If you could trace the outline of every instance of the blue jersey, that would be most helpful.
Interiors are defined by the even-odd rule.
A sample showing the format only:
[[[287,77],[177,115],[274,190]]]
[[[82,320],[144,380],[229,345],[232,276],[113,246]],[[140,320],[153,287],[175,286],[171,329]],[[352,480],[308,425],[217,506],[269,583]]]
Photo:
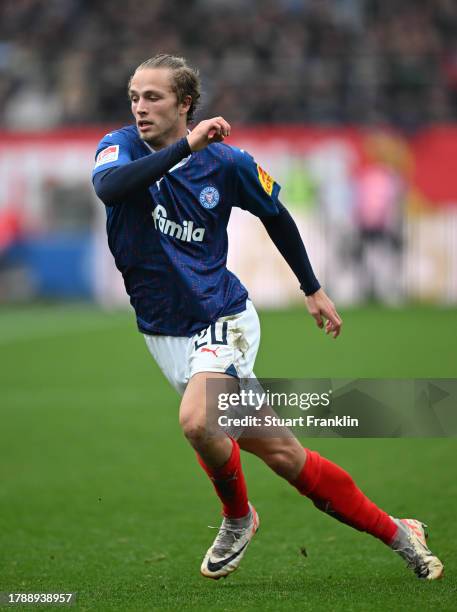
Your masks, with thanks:
[[[198,152],[193,153],[170,169],[164,176],[149,188],[132,193],[127,201],[106,206],[108,242],[118,268],[123,275],[125,286],[136,315],[139,330],[147,334],[163,334],[177,336],[192,336],[220,317],[240,312],[245,309],[248,293],[237,277],[226,268],[228,244],[227,228],[232,206],[238,206],[260,217],[278,214],[278,195],[280,187],[246,152],[228,145],[215,143]],[[139,137],[136,126],[132,125],[106,135],[98,145],[93,175],[155,153]]]

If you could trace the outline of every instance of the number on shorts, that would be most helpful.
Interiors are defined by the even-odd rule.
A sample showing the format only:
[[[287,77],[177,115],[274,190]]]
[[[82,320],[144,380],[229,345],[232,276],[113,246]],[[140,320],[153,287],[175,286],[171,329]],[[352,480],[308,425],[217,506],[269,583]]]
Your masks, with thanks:
[[[198,334],[198,338],[194,344],[196,350],[208,344],[217,345],[227,345],[227,341],[228,321],[218,322],[212,323],[209,327]],[[208,332],[210,332],[210,342],[208,342]]]

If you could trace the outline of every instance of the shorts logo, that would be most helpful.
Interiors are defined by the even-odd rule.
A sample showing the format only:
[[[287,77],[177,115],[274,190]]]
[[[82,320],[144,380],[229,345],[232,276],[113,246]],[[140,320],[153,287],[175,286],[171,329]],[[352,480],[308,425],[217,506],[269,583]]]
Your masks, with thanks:
[[[219,202],[220,197],[217,189],[211,186],[207,186],[200,192],[199,199],[200,204],[206,209],[211,209],[215,207]]]
[[[200,352],[202,353],[205,352],[212,353],[216,358],[217,356],[217,351],[218,351],[220,347],[215,348],[217,349],[211,349],[206,347],[202,347]]]
[[[112,162],[117,161],[119,157],[119,145],[112,145],[102,150],[97,156],[96,159],[95,168],[101,165]]]
[[[257,168],[259,180],[265,192],[270,196],[272,192],[274,183],[274,179],[264,170],[257,163]]]

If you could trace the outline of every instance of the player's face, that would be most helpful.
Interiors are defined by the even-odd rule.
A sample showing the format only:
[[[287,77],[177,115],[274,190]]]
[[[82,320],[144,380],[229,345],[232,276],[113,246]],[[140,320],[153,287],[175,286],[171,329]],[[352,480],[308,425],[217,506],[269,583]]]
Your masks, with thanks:
[[[140,69],[134,75],[130,84],[129,92],[132,112],[135,118],[137,127],[141,138],[153,146],[158,147],[166,146],[185,134],[186,122],[186,114],[189,106],[185,104],[178,104],[177,97],[172,88],[171,80],[172,76],[171,71],[167,68]]]

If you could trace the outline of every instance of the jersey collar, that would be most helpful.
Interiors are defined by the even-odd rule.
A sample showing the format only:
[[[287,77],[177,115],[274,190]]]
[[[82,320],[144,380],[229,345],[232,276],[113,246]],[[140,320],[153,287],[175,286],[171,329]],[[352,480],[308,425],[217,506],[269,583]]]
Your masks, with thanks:
[[[190,155],[185,158],[184,158],[167,171],[167,172],[171,172],[181,167],[186,164],[189,160],[191,156],[191,153]],[[156,152],[147,142],[143,141],[142,140],[143,143],[151,153],[155,153]],[[186,134],[190,134],[190,130],[188,129]]]

